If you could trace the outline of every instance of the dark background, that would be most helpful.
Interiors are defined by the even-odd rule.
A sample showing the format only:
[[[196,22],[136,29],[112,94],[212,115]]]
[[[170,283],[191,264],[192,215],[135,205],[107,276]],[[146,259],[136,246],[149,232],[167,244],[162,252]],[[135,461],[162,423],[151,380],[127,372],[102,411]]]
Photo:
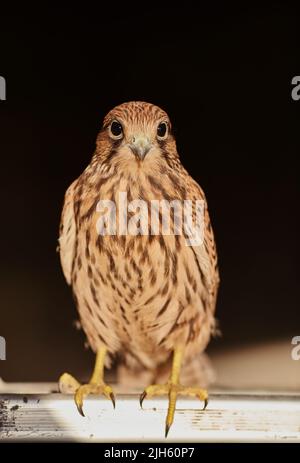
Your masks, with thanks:
[[[146,12],[123,10],[93,12],[90,16],[61,11],[57,14],[46,12],[38,17],[22,16],[1,16],[0,21],[0,73],[7,81],[7,101],[0,101],[1,208],[0,313],[0,334],[7,340],[7,360],[0,363],[0,377],[6,380],[55,380],[65,369],[79,376],[92,366],[92,354],[83,349],[84,335],[71,326],[76,314],[70,290],[64,281],[56,249],[60,214],[65,190],[87,165],[93,152],[96,135],[106,112],[118,103],[135,99],[150,101],[164,108],[172,119],[182,161],[187,169],[205,190],[218,245],[221,281],[217,312],[223,336],[211,344],[213,349],[276,338],[289,338],[300,333],[300,316],[298,290],[299,226],[298,214],[299,192],[298,175],[300,103],[291,99],[291,77],[300,74],[299,12],[274,2],[269,8],[235,10],[215,7],[195,10],[173,7],[169,10],[160,6]]]

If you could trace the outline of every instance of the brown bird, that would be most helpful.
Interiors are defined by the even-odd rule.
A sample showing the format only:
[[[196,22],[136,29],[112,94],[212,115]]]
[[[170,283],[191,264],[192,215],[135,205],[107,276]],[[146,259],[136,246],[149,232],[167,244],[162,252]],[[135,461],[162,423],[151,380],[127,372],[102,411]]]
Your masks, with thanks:
[[[159,107],[143,102],[129,102],[116,107],[107,114],[97,140],[95,152],[89,165],[67,190],[62,214],[59,239],[61,263],[66,280],[72,287],[82,325],[92,349],[96,354],[96,362],[93,374],[88,384],[81,385],[67,372],[60,377],[60,390],[75,389],[75,402],[82,415],[83,399],[89,394],[103,394],[115,402],[112,388],[104,382],[104,366],[109,368],[117,355],[132,373],[140,367],[153,373],[153,379],[158,370],[172,358],[170,377],[166,384],[153,384],[146,388],[141,396],[141,404],[146,396],[169,394],[169,405],[166,423],[166,436],[173,421],[177,394],[199,397],[207,405],[208,396],[207,391],[198,387],[183,387],[179,381],[181,367],[191,363],[196,354],[203,352],[215,328],[214,314],[219,280],[215,242],[203,191],[189,175],[180,162],[168,115]],[[183,227],[183,232],[164,234],[160,223],[163,219],[160,205],[162,201],[193,201],[192,218],[196,218],[196,200],[204,203],[204,219],[203,242],[188,244],[189,229]],[[149,224],[151,217],[150,204],[155,203],[160,225],[158,233],[154,233]],[[120,193],[127,195],[127,201],[132,204],[128,210],[128,228],[124,228],[124,204],[120,198]],[[141,211],[138,219],[134,218],[136,200],[143,201],[150,209]],[[174,232],[176,215],[174,211],[170,221]],[[114,203],[116,208],[108,208]]]

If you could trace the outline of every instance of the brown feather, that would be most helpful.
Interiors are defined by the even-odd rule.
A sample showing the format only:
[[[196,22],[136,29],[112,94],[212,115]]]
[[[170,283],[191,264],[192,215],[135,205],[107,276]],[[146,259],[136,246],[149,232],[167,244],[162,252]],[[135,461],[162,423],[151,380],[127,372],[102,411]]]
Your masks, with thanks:
[[[163,145],[156,140],[156,131],[159,121],[166,121],[170,129],[171,125],[167,114],[156,106],[141,102],[124,103],[114,109],[105,117],[103,127],[98,136],[96,150],[89,165],[67,191],[62,215],[60,233],[60,252],[62,265],[67,282],[71,284],[77,301],[82,326],[94,351],[104,344],[111,356],[118,354],[129,364],[138,364],[142,367],[153,371],[168,360],[174,348],[179,344],[185,344],[185,361],[204,350],[215,328],[214,316],[219,279],[215,242],[203,191],[182,166],[178,155],[174,138],[170,132]],[[96,207],[99,200],[113,200],[119,207],[119,191],[127,193],[128,199],[144,199],[149,205],[151,200],[198,199],[205,201],[205,218],[204,243],[200,246],[186,246],[184,235],[132,236],[128,235],[98,236],[96,226],[99,216]],[[146,133],[153,147],[143,160],[137,159],[128,146],[128,142],[135,133]],[[109,126],[113,120],[121,121],[125,138],[117,145],[109,135]]]

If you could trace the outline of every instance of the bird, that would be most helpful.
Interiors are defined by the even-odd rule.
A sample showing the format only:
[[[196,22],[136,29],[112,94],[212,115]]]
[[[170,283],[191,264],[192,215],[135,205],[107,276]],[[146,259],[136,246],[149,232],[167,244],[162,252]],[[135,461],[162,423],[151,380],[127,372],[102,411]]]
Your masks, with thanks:
[[[203,401],[205,409],[208,402],[207,389],[182,385],[180,379],[182,369],[192,363],[195,356],[204,351],[211,337],[217,330],[215,312],[219,281],[217,250],[204,192],[183,166],[180,160],[170,119],[167,113],[155,104],[139,101],[130,101],[119,105],[108,112],[96,140],[95,151],[88,166],[66,191],[61,216],[59,235],[59,248],[61,264],[67,283],[71,286],[81,323],[89,344],[96,356],[94,370],[88,383],[82,385],[70,373],[63,373],[59,380],[60,391],[73,391],[78,411],[84,416],[83,408],[84,400],[89,394],[104,395],[115,405],[115,397],[112,387],[104,381],[105,368],[111,368],[116,359],[133,373],[140,367],[149,372],[154,380],[161,366],[169,365],[169,379],[163,384],[153,383],[146,387],[140,397],[141,408],[145,397],[168,395],[168,409],[165,425],[166,438],[174,420],[177,395],[193,396]],[[164,233],[160,224],[154,233],[147,221],[152,213],[140,206],[138,220],[135,216],[136,204],[156,205],[157,218],[162,221],[160,204],[165,201],[172,205],[174,200],[181,202],[192,201],[202,203],[203,232],[201,242],[189,242],[188,227],[180,233]],[[130,207],[125,213],[120,194],[126,195]],[[125,215],[130,217],[132,233],[124,225]],[[175,229],[175,209],[170,223]],[[192,219],[196,217],[196,208],[192,207]]]

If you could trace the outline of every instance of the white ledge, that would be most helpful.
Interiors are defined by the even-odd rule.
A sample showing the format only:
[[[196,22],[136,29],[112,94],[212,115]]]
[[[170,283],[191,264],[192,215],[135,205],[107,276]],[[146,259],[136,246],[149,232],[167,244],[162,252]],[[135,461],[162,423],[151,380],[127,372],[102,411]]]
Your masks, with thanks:
[[[167,400],[163,398],[145,399],[142,410],[139,405],[139,398],[138,394],[126,395],[117,395],[115,411],[110,401],[102,397],[88,397],[84,403],[85,418],[79,415],[72,396],[55,393],[51,394],[0,394],[0,440],[5,441],[50,441],[89,442],[228,442],[300,442],[300,394],[287,394],[277,395],[229,393],[212,393],[206,411],[201,410],[202,403],[195,399],[178,398],[174,423],[166,441],[164,434]]]

